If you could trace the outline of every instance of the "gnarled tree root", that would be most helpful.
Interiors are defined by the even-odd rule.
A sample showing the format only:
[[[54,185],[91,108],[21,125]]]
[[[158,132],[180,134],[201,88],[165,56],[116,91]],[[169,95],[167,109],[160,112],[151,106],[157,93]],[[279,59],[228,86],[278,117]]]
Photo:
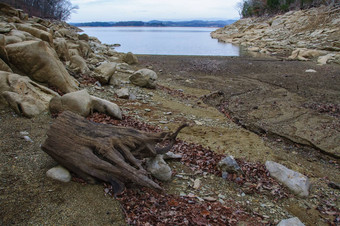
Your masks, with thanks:
[[[163,133],[149,133],[128,128],[104,124],[98,124],[87,120],[71,112],[68,111],[61,114],[52,125],[47,134],[47,138],[41,148],[60,164],[90,183],[94,183],[98,180],[108,182],[114,186],[117,193],[123,190],[125,182],[133,182],[140,185],[156,189],[161,190],[161,187],[148,177],[148,174],[142,166],[142,160],[147,157],[151,157],[168,152],[174,144],[176,137],[181,129],[187,126],[187,124],[181,125],[175,133],[161,132]],[[167,141],[168,146],[161,148],[156,148],[156,144]]]

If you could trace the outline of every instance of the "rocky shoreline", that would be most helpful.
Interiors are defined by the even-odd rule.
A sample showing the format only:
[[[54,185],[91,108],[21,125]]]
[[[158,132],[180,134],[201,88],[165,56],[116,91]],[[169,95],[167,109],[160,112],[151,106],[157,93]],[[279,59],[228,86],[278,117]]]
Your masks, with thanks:
[[[340,20],[340,10],[339,6],[329,7],[324,6],[320,7],[297,11],[291,11],[284,14],[271,17],[249,18],[241,19],[231,25],[226,26],[211,33],[211,37],[223,42],[231,43],[245,47],[250,52],[254,55],[259,54],[279,56],[289,56],[289,59],[295,59],[303,61],[314,60],[319,64],[335,63],[340,65],[340,30],[339,26]]]
[[[115,225],[157,223],[226,224],[235,225],[239,223],[270,224],[297,222],[309,225],[338,224],[339,171],[339,97],[340,72],[338,65],[318,66],[311,62],[288,61],[275,59],[238,57],[148,56],[136,56],[131,53],[117,53],[112,46],[102,44],[97,38],[78,33],[78,29],[65,23],[31,18],[21,11],[1,5],[0,12],[0,138],[0,161],[2,182],[0,187],[3,210],[0,215],[0,224],[111,224]],[[53,178],[59,169],[49,170],[58,164],[40,149],[50,125],[55,121],[54,117],[64,110],[70,110],[94,122],[129,127],[148,132],[156,132],[173,130],[185,121],[192,126],[182,130],[170,156],[159,156],[148,161],[147,169],[154,177],[166,181],[158,182],[164,189],[163,194],[132,184],[118,199],[113,199],[114,191],[110,184],[88,185],[76,175],[67,175],[58,180],[74,182],[65,183],[48,178],[45,174]],[[289,174],[297,176],[294,180],[290,178]]]

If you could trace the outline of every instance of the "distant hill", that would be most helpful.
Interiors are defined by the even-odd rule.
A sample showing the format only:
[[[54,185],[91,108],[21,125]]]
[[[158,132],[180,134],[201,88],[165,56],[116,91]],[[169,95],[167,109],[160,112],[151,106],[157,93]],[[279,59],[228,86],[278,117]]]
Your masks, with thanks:
[[[71,25],[79,27],[85,26],[96,27],[105,27],[126,26],[135,26],[156,27],[223,27],[230,24],[234,23],[236,20],[228,20],[206,21],[201,20],[183,21],[163,21],[153,20],[151,21],[146,22],[140,21],[131,21],[109,22],[96,22],[74,23],[70,23]]]

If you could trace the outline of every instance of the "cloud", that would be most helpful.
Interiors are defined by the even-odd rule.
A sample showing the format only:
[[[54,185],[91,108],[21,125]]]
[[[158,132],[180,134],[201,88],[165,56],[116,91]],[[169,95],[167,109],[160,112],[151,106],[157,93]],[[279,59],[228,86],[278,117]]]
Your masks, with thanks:
[[[235,8],[236,4],[239,0],[179,0],[113,0],[71,0],[72,4],[79,5],[78,13],[72,15],[71,22],[90,21],[110,21],[133,20],[147,20],[158,19],[162,20],[169,19],[173,20],[178,19],[190,19],[217,18],[232,19],[238,17],[237,11]]]

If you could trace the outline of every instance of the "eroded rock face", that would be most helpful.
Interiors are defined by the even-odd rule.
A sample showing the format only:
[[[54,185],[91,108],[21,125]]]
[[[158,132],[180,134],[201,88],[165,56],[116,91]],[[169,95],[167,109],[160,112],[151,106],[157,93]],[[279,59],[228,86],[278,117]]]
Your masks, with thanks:
[[[62,91],[66,93],[76,91],[78,88],[78,83],[75,79],[70,76],[64,66],[60,61],[55,51],[48,46],[45,42],[41,41],[26,41],[18,43],[5,46],[9,59],[10,63],[34,80],[39,82],[46,83],[51,86],[57,88]]]
[[[18,30],[24,31],[29,33],[35,37],[39,38],[40,39],[49,43],[52,48],[53,46],[53,37],[49,32],[42,30],[38,29],[27,24],[17,24],[16,26]]]
[[[269,54],[275,54],[279,53],[286,54],[292,54],[291,59],[302,60],[311,60],[315,57],[329,53],[339,52],[340,48],[337,46],[338,38],[340,35],[340,29],[338,25],[340,20],[340,15],[337,11],[325,6],[314,8],[288,12],[282,15],[277,15],[271,18],[257,17],[241,19],[232,24],[219,29],[211,33],[211,36],[221,41],[243,46],[243,48],[252,51]],[[309,53],[298,53],[297,49],[308,49]],[[320,23],[315,20],[315,15],[318,15],[318,20],[323,20],[328,22]],[[328,50],[326,51],[319,51],[321,50]]]
[[[50,102],[49,107],[51,113],[59,113],[63,111],[71,111],[84,117],[88,116],[91,112],[95,111],[107,114],[114,117],[118,119],[122,119],[122,115],[119,106],[111,102],[89,95],[86,90],[82,90],[66,94],[61,97],[57,97],[53,98]]]
[[[322,55],[324,55],[327,53],[324,51],[316,50],[303,48],[299,48],[299,49],[293,51],[291,57],[290,55],[289,59],[297,59],[302,61],[306,61],[310,59],[312,59],[318,57]]]
[[[12,108],[19,114],[28,117],[33,117],[48,109],[49,101],[54,97],[58,97],[59,95],[53,91],[32,81],[30,78],[7,72],[0,71],[0,103],[6,103]]]
[[[156,86],[155,82],[158,77],[156,73],[153,71],[149,69],[142,69],[133,73],[129,78],[129,79],[131,82],[133,84],[137,86],[149,88],[155,88]]]
[[[308,178],[302,174],[289,169],[282,165],[275,162],[269,161],[268,160],[265,164],[267,169],[272,177],[273,177],[285,185],[292,191],[296,194],[302,197],[306,197],[309,195],[309,191],[310,183]]]

